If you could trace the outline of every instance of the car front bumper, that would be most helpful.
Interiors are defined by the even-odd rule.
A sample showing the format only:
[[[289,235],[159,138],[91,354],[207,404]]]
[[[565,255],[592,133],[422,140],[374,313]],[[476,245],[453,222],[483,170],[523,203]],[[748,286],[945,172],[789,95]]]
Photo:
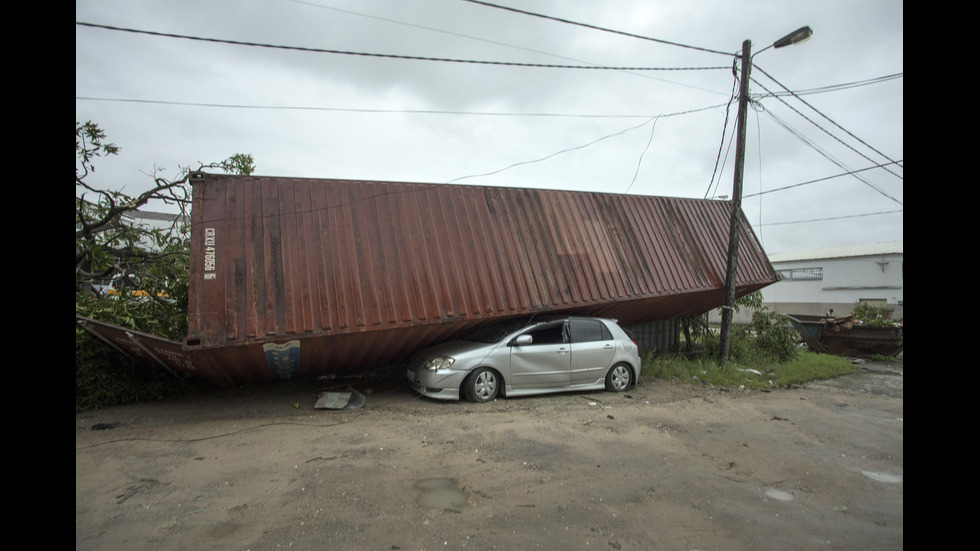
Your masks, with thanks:
[[[467,372],[450,370],[433,371],[422,369],[408,369],[407,376],[410,387],[421,395],[431,398],[445,400],[460,400],[460,387]]]

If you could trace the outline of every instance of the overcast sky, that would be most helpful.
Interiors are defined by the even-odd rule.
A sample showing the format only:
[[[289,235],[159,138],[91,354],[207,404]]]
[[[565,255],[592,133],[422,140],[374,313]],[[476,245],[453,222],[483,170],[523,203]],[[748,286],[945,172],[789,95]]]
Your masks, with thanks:
[[[903,240],[903,4],[901,0],[502,0],[488,4],[463,0],[76,0],[76,122],[95,121],[122,152],[97,164],[93,183],[134,194],[149,187],[154,170],[168,176],[240,153],[253,154],[258,175],[504,186],[696,198],[730,196],[733,188],[735,103],[730,103],[737,86],[732,66],[746,39],[754,56],[750,84],[743,208],[768,253]],[[813,28],[812,39],[792,47],[764,49],[802,25]]]

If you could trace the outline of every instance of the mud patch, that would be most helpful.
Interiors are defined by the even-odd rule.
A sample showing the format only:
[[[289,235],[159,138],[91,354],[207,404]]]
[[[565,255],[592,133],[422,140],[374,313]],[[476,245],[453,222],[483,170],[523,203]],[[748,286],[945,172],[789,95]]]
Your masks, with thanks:
[[[466,504],[466,495],[457,486],[456,480],[451,478],[430,478],[421,480],[415,484],[415,487],[421,490],[417,502],[422,507],[434,509],[446,509],[459,510]]]

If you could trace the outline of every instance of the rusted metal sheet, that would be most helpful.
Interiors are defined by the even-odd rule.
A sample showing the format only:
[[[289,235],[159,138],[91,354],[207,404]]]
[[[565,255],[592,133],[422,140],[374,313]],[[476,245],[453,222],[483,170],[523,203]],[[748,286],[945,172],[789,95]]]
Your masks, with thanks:
[[[841,356],[858,357],[870,357],[875,355],[896,356],[903,351],[904,343],[903,324],[895,324],[886,326],[868,325],[857,323],[849,316],[838,318],[796,314],[786,316],[812,351]]]
[[[406,358],[417,348],[444,340],[480,323],[537,312],[566,312],[615,318],[628,325],[705,311],[723,304],[730,202],[582,192],[415,183],[235,176],[198,173],[194,176],[190,272],[189,331],[182,348],[199,364],[208,364],[234,382],[319,375],[381,365]],[[776,276],[747,221],[743,220],[736,289],[738,297],[776,281]]]

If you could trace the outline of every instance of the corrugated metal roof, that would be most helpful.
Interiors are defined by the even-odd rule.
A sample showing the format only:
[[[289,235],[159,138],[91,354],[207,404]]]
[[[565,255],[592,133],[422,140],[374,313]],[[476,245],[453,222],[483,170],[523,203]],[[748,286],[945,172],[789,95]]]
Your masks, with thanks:
[[[188,336],[184,343],[185,356],[175,369],[219,382],[233,383],[325,374],[400,361],[419,348],[454,336],[480,323],[537,312],[564,312],[615,318],[625,325],[702,312],[723,304],[730,203],[720,201],[563,191],[415,183],[211,175],[200,173],[193,180],[193,193]],[[775,282],[777,277],[751,229],[743,218],[736,293],[740,296]]]
[[[903,254],[903,241],[887,242],[816,249],[796,251],[776,254],[769,256],[771,263],[813,260],[881,255],[886,254]]]

